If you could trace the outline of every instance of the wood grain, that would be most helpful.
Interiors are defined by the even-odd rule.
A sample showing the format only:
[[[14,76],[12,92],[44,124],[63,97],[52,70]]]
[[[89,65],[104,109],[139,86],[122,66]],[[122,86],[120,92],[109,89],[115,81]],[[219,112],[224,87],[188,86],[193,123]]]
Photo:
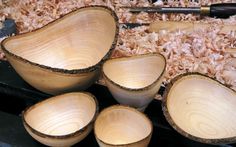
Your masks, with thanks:
[[[98,142],[101,147],[123,146],[134,147],[143,147],[148,146],[148,144],[150,140],[152,132],[152,125],[150,121],[145,115],[138,111],[133,108],[122,106],[116,105],[118,106],[112,106],[107,108],[103,111],[101,113],[98,117],[95,123],[95,133]]]
[[[106,84],[113,96],[119,103],[131,106],[139,109],[143,111],[147,106],[154,98],[160,87],[165,71],[166,63],[165,59],[162,55],[158,54],[148,54],[146,55],[142,55],[108,60],[108,61],[104,63],[103,68],[103,73]]]
[[[164,99],[164,109],[167,119],[174,128],[185,136],[195,140],[207,143],[229,143],[236,140],[236,116],[235,112],[236,100],[236,92],[211,78],[202,75],[196,74],[188,74],[184,76],[180,76],[174,80],[172,86],[168,90]]]
[[[91,6],[89,7],[84,7],[70,13],[59,19],[54,21],[43,27],[35,31],[8,38],[2,42],[3,50],[8,60],[20,76],[31,85],[37,89],[46,93],[57,94],[79,90],[84,90],[97,80],[100,72],[100,66],[102,62],[109,58],[111,52],[115,47],[118,34],[118,26],[117,17],[114,11],[106,7],[100,6]]]
[[[92,95],[85,93],[69,93],[67,94],[61,95],[54,97],[50,98],[35,105],[26,110],[23,114],[24,120],[24,125],[29,134],[34,138],[40,142],[46,145],[53,146],[67,146],[72,145],[80,141],[87,136],[92,129],[93,124],[92,123],[96,117],[97,109],[97,105],[96,101]]]

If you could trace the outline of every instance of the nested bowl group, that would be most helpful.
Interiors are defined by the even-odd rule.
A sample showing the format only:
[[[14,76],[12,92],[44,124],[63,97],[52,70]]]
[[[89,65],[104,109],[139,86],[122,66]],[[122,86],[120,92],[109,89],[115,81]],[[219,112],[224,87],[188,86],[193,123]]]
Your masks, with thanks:
[[[89,94],[85,93],[66,93],[68,92],[85,90],[98,79],[102,67],[102,71],[107,87],[115,99],[121,104],[132,106],[113,106],[105,109],[98,117],[95,124],[95,136],[100,146],[147,146],[151,138],[152,130],[152,125],[149,119],[145,115],[131,107],[134,107],[143,111],[154,98],[158,92],[163,79],[166,67],[166,61],[164,56],[158,53],[113,59],[106,61],[110,56],[112,51],[115,47],[117,41],[119,28],[118,23],[118,19],[114,11],[109,8],[102,6],[91,6],[81,8],[68,14],[57,20],[50,23],[44,27],[32,32],[10,37],[1,42],[1,46],[8,60],[15,70],[24,80],[37,89],[43,92],[55,95],[65,93],[65,94],[53,97],[39,103],[27,109],[23,113],[23,122],[26,129],[33,138],[46,145],[53,146],[70,146],[80,141],[87,136],[93,127],[93,123],[98,113],[98,105],[95,98]],[[213,144],[231,143],[236,142],[236,121],[235,117],[236,105],[236,92],[215,80],[200,74],[195,74],[191,73],[178,76],[178,77],[171,81],[165,92],[163,103],[163,111],[167,120],[176,131],[188,138],[201,142]]]

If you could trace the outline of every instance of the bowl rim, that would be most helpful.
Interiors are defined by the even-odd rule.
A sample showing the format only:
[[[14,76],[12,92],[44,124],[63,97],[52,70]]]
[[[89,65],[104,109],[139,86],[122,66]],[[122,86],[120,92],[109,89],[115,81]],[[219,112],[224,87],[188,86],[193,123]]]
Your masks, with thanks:
[[[95,121],[94,126],[94,132],[95,138],[104,144],[108,146],[127,146],[135,144],[139,144],[141,142],[150,138],[151,139],[153,131],[153,125],[151,121],[147,116],[146,114],[141,112],[134,108],[127,105],[115,104],[117,105],[113,105],[105,108],[100,112]],[[149,134],[145,137],[144,138],[134,142],[128,143],[124,144],[126,143],[120,144],[114,144],[108,143],[100,139],[100,137],[98,137],[96,130],[97,123],[98,117],[104,113],[108,112],[107,111],[113,110],[115,109],[124,109],[135,112],[136,113],[140,116],[144,118],[146,120],[147,120],[148,125],[150,125],[150,129],[151,129]]]
[[[148,90],[155,86],[164,75],[166,71],[167,63],[166,59],[163,54],[157,53],[146,53],[148,54],[143,54],[132,56],[116,58],[109,59],[106,61],[104,63],[102,67],[102,73],[105,79],[106,79],[111,83],[116,86],[122,89],[124,89],[130,91],[143,91]],[[158,57],[159,56],[162,60],[163,58],[164,64],[164,65],[163,69],[161,73],[157,78],[155,81],[148,85],[140,88],[132,88],[126,87],[117,83],[112,80],[105,74],[104,69],[105,64],[108,62],[116,60],[130,59],[134,58],[132,59],[138,59],[148,57],[154,57],[154,56]]]
[[[118,40],[119,32],[119,20],[117,15],[115,11],[110,8],[111,7],[100,5],[91,5],[89,6],[84,6],[74,10],[66,14],[59,18],[52,21],[40,28],[38,28],[30,32],[27,32],[6,38],[1,42],[1,47],[3,51],[6,55],[8,55],[21,62],[40,68],[45,70],[45,69],[53,72],[65,74],[79,74],[83,73],[92,72],[100,68],[100,67],[106,60],[110,58],[112,52],[115,48]],[[11,52],[5,47],[5,43],[8,41],[13,39],[16,38],[30,34],[32,34],[41,30],[49,27],[66,18],[80,12],[85,10],[89,10],[89,9],[105,11],[109,13],[114,20],[116,26],[115,27],[115,35],[111,46],[105,55],[101,59],[99,62],[91,66],[85,68],[75,69],[69,69],[57,68],[40,64],[40,63],[33,62],[27,59],[17,55]]]
[[[236,93],[236,91],[233,89],[228,86],[230,85],[226,85],[217,80],[216,78],[210,77],[204,74],[196,72],[191,72],[187,73],[181,74],[172,79],[168,85],[167,86],[164,93],[162,101],[162,110],[165,117],[168,123],[179,133],[183,136],[192,140],[203,143],[216,145],[220,144],[224,144],[235,143],[236,141],[236,136],[234,137],[223,138],[215,139],[210,139],[194,136],[196,135],[192,135],[185,131],[175,123],[171,116],[171,115],[168,110],[168,106],[167,105],[169,92],[176,82],[181,79],[188,76],[201,76],[202,78],[206,78],[214,82],[220,86],[224,87],[222,88],[227,88],[233,92]]]
[[[72,93],[67,93],[51,97],[47,99],[41,101],[33,105],[28,107],[24,110],[23,110],[21,114],[22,114],[22,119],[23,123],[32,133],[44,138],[59,139],[64,139],[81,135],[87,128],[95,122],[97,115],[98,117],[99,111],[99,107],[98,102],[95,96],[88,92],[70,92]],[[77,130],[74,132],[64,135],[51,135],[44,133],[41,132],[35,129],[26,121],[25,117],[29,111],[37,106],[42,104],[46,102],[61,98],[66,98],[62,96],[68,95],[72,95],[70,94],[81,94],[86,95],[90,98],[89,99],[94,101],[95,109],[95,110],[94,114],[92,118],[88,123],[78,130]]]

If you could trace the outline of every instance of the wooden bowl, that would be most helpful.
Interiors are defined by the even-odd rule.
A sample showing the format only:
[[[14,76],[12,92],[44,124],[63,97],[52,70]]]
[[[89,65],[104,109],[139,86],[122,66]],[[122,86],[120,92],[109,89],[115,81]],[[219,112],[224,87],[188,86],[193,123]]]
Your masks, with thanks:
[[[93,124],[98,113],[98,105],[97,101],[95,97],[88,93],[80,93],[69,93],[53,97],[36,104],[28,108],[23,112],[22,117],[24,126],[28,133],[35,139],[43,144],[50,146],[70,146],[77,143],[83,139],[89,134],[93,127]]]
[[[164,76],[166,66],[166,62],[165,57],[160,54],[147,54],[145,55],[140,55],[136,56],[119,58],[107,60],[104,64],[102,68],[103,73],[106,84],[114,98],[121,104],[128,105],[137,108],[142,111],[146,108],[148,104],[152,101],[159,90]]]
[[[1,45],[4,53],[10,63],[21,77],[32,86],[46,93],[54,94],[58,94],[72,91],[83,90],[90,86],[99,76],[101,64],[109,57],[116,44],[118,35],[118,19],[114,11],[109,8],[102,6],[90,6],[88,7],[84,7],[72,12],[57,20],[50,23],[42,28],[32,32],[8,38],[3,41]]]
[[[134,147],[145,147],[149,144],[152,134],[153,127],[151,122],[144,114],[133,108],[125,106],[117,105],[113,106],[111,106],[103,110],[98,116],[95,122],[94,130],[97,141],[100,147],[117,147],[121,146]]]
[[[167,89],[164,95],[163,104],[163,109],[165,116],[167,120],[174,129],[184,136],[193,140],[205,143],[212,144],[225,144],[232,143],[236,142],[236,119],[235,115],[236,109],[236,92],[217,81],[206,76],[196,73],[190,73],[181,75],[172,80]]]

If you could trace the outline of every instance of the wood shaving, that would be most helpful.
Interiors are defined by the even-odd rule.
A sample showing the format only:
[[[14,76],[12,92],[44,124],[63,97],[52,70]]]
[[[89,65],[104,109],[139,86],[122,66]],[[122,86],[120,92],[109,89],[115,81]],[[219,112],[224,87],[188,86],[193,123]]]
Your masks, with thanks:
[[[42,27],[52,21],[59,18],[65,14],[80,7],[90,5],[104,5],[110,7],[115,10],[119,18],[119,23],[150,23],[154,21],[176,21],[199,22],[211,24],[209,28],[196,30],[192,32],[186,32],[182,30],[177,30],[174,32],[170,32],[166,30],[156,33],[148,32],[148,27],[146,26],[139,27],[132,29],[125,29],[121,27],[117,46],[113,53],[112,58],[116,58],[124,56],[131,56],[139,54],[158,52],[164,55],[167,60],[167,73],[165,77],[164,84],[166,84],[173,78],[181,73],[192,72],[199,72],[215,78],[221,82],[232,87],[234,89],[236,89],[236,65],[231,63],[231,62],[235,63],[236,56],[224,51],[228,48],[236,47],[236,32],[232,31],[225,34],[220,33],[220,29],[219,25],[229,24],[236,25],[236,16],[233,16],[228,19],[218,19],[206,17],[202,18],[200,16],[191,14],[150,14],[143,12],[137,14],[133,14],[121,7],[128,6],[153,6],[155,5],[167,7],[196,7],[202,5],[209,5],[215,3],[227,2],[226,3],[236,2],[235,0],[183,0],[175,1],[169,0],[163,1],[159,0],[155,3],[151,4],[146,0],[73,0],[43,0],[6,0],[3,4],[2,8],[0,11],[0,21],[2,21],[6,18],[11,18],[15,19],[18,29],[20,33],[28,32]],[[0,58],[4,56],[0,53]]]

